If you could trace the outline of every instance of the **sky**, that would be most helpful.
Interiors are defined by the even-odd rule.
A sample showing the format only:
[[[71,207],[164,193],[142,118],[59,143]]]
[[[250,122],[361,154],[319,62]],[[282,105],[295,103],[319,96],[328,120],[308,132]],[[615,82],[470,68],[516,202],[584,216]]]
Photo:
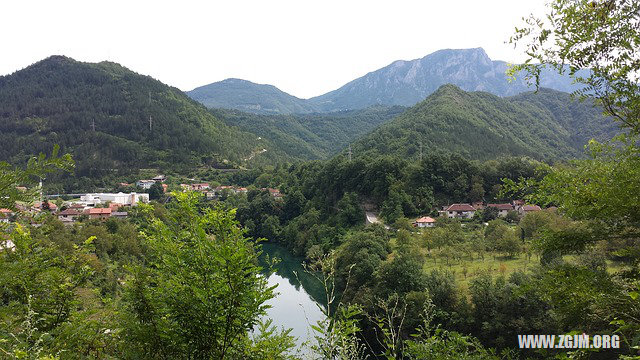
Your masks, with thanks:
[[[533,13],[539,15],[544,14],[544,0],[452,0],[446,1],[306,0],[164,1],[129,0],[91,1],[49,0],[41,1],[3,1],[0,5],[0,75],[10,74],[51,55],[65,55],[80,61],[96,62],[107,60],[119,63],[130,69],[186,91],[210,83],[228,78],[239,78],[274,85],[284,91],[301,98],[316,96],[335,89],[354,79],[398,60],[412,60],[444,48],[483,48],[493,60],[502,60],[515,63],[524,59],[521,49],[505,43],[523,17]]]

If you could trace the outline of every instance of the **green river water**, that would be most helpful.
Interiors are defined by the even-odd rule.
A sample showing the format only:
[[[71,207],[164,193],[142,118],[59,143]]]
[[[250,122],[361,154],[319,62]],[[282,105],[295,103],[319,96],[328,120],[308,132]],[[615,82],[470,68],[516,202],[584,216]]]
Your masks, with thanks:
[[[269,285],[277,285],[276,291],[278,295],[266,303],[272,307],[267,310],[267,317],[273,319],[273,325],[292,329],[291,335],[296,336],[298,345],[313,339],[313,332],[310,325],[315,325],[317,321],[322,319],[323,315],[318,305],[325,303],[324,296],[324,291],[320,283],[304,270],[301,258],[293,256],[287,249],[275,244],[263,243],[262,247],[263,253],[261,257],[263,264],[266,256],[279,258],[280,262],[275,267],[276,272],[268,278]]]

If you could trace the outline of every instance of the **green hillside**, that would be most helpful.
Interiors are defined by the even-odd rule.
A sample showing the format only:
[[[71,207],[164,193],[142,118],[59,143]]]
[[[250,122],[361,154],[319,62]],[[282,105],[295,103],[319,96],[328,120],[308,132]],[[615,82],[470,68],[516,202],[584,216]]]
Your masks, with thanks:
[[[406,158],[418,158],[421,145],[423,154],[434,151],[456,152],[469,158],[485,160],[505,155],[528,156],[538,159],[552,160],[579,157],[583,155],[583,147],[590,138],[606,139],[614,135],[618,130],[611,120],[603,118],[601,111],[591,104],[572,101],[569,94],[543,88],[539,93],[530,92],[507,98],[503,98],[484,92],[466,92],[453,85],[444,85],[426,99],[401,115],[358,140],[353,147],[355,156],[384,154],[400,156]]]
[[[403,112],[406,108],[398,106],[389,107],[381,106],[375,106],[360,110],[354,110],[323,114],[303,114],[271,116],[247,113],[234,110],[218,109],[212,109],[211,112],[229,125],[237,126],[244,131],[250,132],[262,138],[267,139],[291,159],[300,159],[309,160],[326,158],[338,152],[351,142],[369,132]]]
[[[62,152],[70,152],[76,161],[76,176],[94,178],[116,172],[125,172],[139,168],[182,169],[203,164],[223,167],[246,165],[246,159],[258,148],[269,147],[264,143],[256,144],[253,135],[228,126],[178,89],[170,87],[150,77],[137,74],[115,63],[85,63],[61,56],[53,56],[12,74],[0,78],[0,141],[4,144],[0,149],[0,160],[23,164],[31,154],[50,151],[54,144],[60,144]],[[256,159],[277,158],[278,150],[259,155]]]
[[[265,84],[258,84],[245,80],[232,78],[199,87],[187,92],[188,96],[197,101],[210,108],[220,108],[233,109],[260,114],[280,114],[303,113],[313,112],[317,110],[315,106],[306,100],[295,97],[280,90],[274,86]]]

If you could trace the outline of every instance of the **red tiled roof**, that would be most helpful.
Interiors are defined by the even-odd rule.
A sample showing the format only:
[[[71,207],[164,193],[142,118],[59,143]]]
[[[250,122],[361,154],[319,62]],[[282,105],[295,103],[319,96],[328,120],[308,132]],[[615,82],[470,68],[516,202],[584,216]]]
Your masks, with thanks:
[[[112,210],[111,208],[91,208],[86,210],[86,213],[90,215],[94,215],[111,214]]]
[[[513,210],[513,206],[511,204],[505,203],[503,204],[488,204],[487,207],[493,207],[498,209],[499,210]]]
[[[453,204],[444,210],[447,211],[475,211],[475,209],[469,204]]]
[[[13,211],[9,209],[3,208],[1,208],[0,211],[0,213],[6,214],[10,214],[14,212]]]
[[[51,210],[56,210],[58,206],[51,202],[48,202],[49,208]],[[34,202],[34,207],[40,209],[42,208],[43,203],[41,202],[36,202],[35,204]]]
[[[428,216],[425,216],[420,218],[415,221],[417,223],[432,223],[436,222],[436,220]]]

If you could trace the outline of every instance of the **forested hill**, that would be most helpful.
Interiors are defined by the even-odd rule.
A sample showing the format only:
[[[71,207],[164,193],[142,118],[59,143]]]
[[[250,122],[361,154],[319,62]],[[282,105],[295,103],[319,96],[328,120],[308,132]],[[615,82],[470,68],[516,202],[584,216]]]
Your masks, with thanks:
[[[309,113],[318,110],[315,106],[304,99],[300,99],[284,92],[272,85],[257,84],[246,80],[236,79],[231,78],[199,87],[187,92],[188,96],[210,108],[220,108],[233,109],[260,114],[276,114]]]
[[[54,144],[59,144],[64,152],[71,152],[76,162],[78,176],[96,177],[115,170],[145,168],[172,168],[198,165],[205,162],[211,165],[241,163],[255,151],[256,144],[254,136],[229,126],[211,114],[205,107],[190,99],[182,92],[149,77],[140,75],[112,62],[85,63],[61,56],[53,56],[14,73],[0,78],[0,151],[0,160],[24,164],[29,154],[51,151]],[[261,156],[276,156],[276,151]]]
[[[506,98],[502,98],[485,92],[466,92],[453,85],[443,85],[436,92],[420,103],[357,141],[353,146],[354,156],[386,154],[418,159],[421,145],[424,154],[435,151],[455,152],[472,159],[489,159],[505,155],[524,155],[539,159],[555,160],[584,156],[584,146],[590,138],[606,139],[620,131],[611,120],[603,117],[601,110],[586,102],[573,101],[569,94],[547,89]]]
[[[383,106],[373,106],[365,109],[344,111],[322,114],[260,115],[233,110],[219,109],[211,109],[212,113],[229,125],[236,126],[243,130],[254,134],[271,142],[291,159],[297,159],[310,160],[327,158],[343,149],[351,142],[364,135],[403,112],[406,108],[398,106],[389,107]]]

